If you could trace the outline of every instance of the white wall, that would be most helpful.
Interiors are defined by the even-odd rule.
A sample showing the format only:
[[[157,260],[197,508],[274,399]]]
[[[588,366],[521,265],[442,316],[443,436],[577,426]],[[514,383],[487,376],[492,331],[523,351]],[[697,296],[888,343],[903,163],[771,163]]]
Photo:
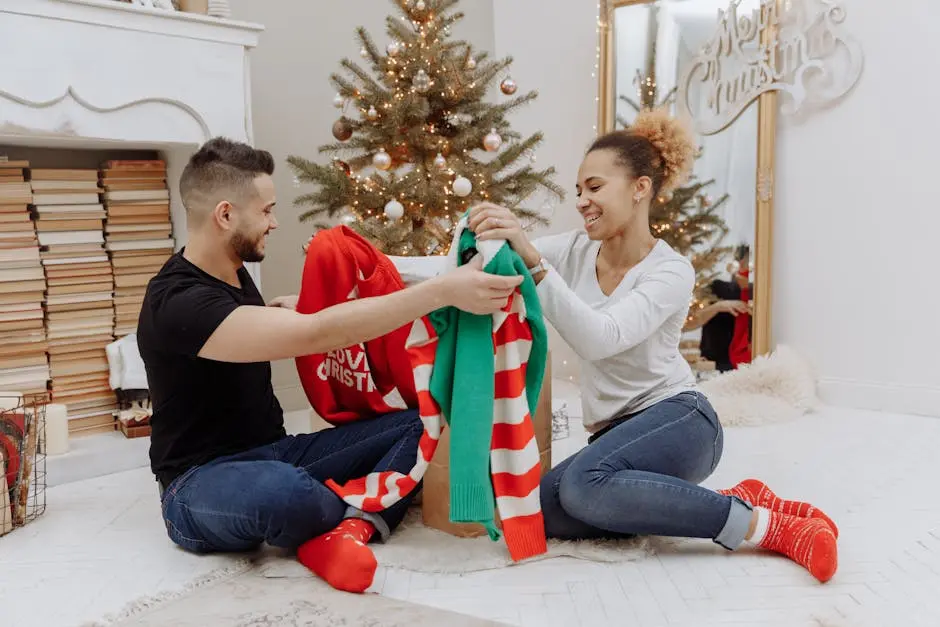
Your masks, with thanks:
[[[923,70],[940,57],[939,11],[926,0],[893,0],[889,5],[861,0],[848,0],[845,27],[855,34],[865,51],[866,65],[858,88],[833,110],[816,115],[801,124],[783,122],[779,132],[775,242],[774,325],[776,340],[792,345],[808,356],[818,369],[823,397],[840,404],[940,416],[940,341],[937,239],[940,234],[940,212],[936,192],[930,186],[936,179],[940,118],[936,108],[940,88],[930,73],[917,73],[894,88],[902,69]]]
[[[283,0],[263,2],[259,0],[231,0],[233,19],[262,23],[265,29],[251,57],[254,132],[256,146],[272,152],[276,160],[275,180],[278,197],[277,216],[281,226],[269,236],[267,257],[262,264],[262,290],[267,300],[282,294],[296,293],[299,288],[303,262],[301,247],[312,232],[312,226],[297,221],[302,209],[293,206],[293,199],[312,188],[294,188],[292,174],[285,160],[288,155],[299,154],[315,160],[326,158],[317,152],[318,145],[334,142],[330,128],[341,112],[331,104],[336,91],[329,81],[330,73],[339,71],[342,58],[361,60],[355,30],[362,25],[382,48],[389,41],[385,33],[385,16],[398,13],[390,0],[359,0],[347,3],[300,0]],[[453,29],[453,37],[466,40],[482,50],[493,51],[493,0],[464,0],[460,7],[467,17]],[[292,359],[273,364],[276,393],[285,409],[290,410],[307,406]]]

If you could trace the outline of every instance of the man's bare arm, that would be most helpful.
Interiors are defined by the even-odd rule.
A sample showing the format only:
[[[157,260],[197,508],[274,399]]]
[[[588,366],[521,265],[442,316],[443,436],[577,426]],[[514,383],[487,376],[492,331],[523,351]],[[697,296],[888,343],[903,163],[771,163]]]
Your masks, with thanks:
[[[374,339],[401,327],[443,306],[454,306],[480,314],[495,312],[504,305],[508,296],[523,278],[490,275],[480,271],[478,263],[403,290],[383,296],[356,300],[334,306],[314,314],[301,314],[282,307],[241,306],[234,310],[215,330],[199,352],[200,357],[219,361],[243,363],[270,361],[330,351]]]

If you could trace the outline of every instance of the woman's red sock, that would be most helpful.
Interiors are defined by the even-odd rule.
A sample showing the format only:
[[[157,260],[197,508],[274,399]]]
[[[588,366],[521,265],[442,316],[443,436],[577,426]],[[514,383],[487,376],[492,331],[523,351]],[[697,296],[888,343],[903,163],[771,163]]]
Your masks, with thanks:
[[[762,508],[755,508],[758,515],[758,525],[750,542],[764,549],[783,554],[806,568],[816,578],[821,582],[826,582],[834,576],[838,566],[837,543],[833,532],[821,519],[792,516]]]
[[[376,558],[367,544],[375,532],[375,528],[370,522],[356,518],[349,518],[344,520],[333,530],[310,540],[299,547],[297,555],[300,562],[330,584],[334,588],[348,592],[361,593],[371,586],[377,567]]]
[[[747,479],[728,490],[718,490],[718,493],[728,496],[736,496],[754,507],[761,507],[781,513],[806,518],[818,518],[828,525],[836,538],[838,538],[838,528],[832,519],[819,509],[808,503],[783,499],[779,497],[764,483],[756,479]]]

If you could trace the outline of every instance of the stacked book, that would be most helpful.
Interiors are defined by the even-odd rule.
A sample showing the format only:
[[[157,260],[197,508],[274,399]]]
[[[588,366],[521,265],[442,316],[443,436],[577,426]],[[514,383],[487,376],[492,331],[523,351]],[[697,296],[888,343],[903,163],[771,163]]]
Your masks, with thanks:
[[[29,203],[33,200],[30,185],[26,180],[25,172],[29,165],[27,161],[13,161],[0,156],[0,397],[6,392],[25,394],[46,393],[50,374],[46,353],[46,335],[43,324],[42,304],[45,288],[45,282],[36,235],[29,211]]]
[[[113,339],[113,273],[105,250],[103,227],[105,212],[100,202],[97,169],[36,169],[30,170],[35,222],[46,279],[46,326],[53,402],[66,405],[71,433],[113,429],[117,400],[109,385],[109,371],[105,348]]]
[[[165,162],[161,160],[122,160],[103,163],[100,172],[100,184],[104,191],[107,220],[105,228],[107,249],[110,255],[115,284],[114,335],[119,338],[135,332],[147,284],[172,254],[174,249]]]

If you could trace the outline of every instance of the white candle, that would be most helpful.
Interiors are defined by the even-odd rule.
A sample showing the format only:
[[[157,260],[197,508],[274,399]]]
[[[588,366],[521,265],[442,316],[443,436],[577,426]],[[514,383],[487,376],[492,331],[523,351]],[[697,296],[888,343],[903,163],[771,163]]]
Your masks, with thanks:
[[[62,454],[68,451],[68,430],[67,409],[65,405],[59,404],[48,404],[45,409],[45,453],[48,455],[57,455]]]

